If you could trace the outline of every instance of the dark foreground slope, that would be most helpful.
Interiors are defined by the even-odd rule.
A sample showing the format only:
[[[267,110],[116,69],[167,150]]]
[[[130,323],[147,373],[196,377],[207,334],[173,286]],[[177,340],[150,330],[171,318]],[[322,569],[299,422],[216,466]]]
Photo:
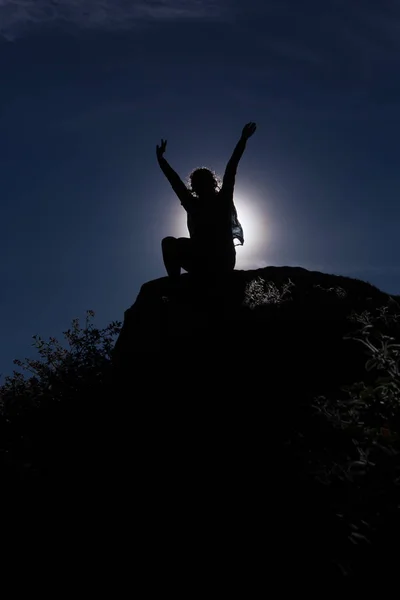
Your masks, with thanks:
[[[376,583],[386,591],[397,576],[400,494],[399,428],[400,382],[399,372],[400,312],[398,301],[363,281],[289,267],[271,267],[254,271],[236,271],[226,278],[193,279],[184,274],[176,283],[164,278],[144,284],[133,306],[128,310],[113,353],[110,333],[120,330],[115,323],[102,332],[89,328],[81,334],[73,327],[69,335],[74,351],[72,355],[43,346],[39,380],[13,380],[0,420],[0,452],[3,495],[11,500],[2,512],[4,529],[9,526],[12,540],[26,539],[30,524],[38,527],[29,539],[43,541],[46,529],[56,538],[47,544],[55,562],[71,547],[75,562],[79,555],[86,569],[90,560],[101,586],[107,572],[112,580],[159,591],[175,591],[189,598],[198,591],[254,597],[269,591],[296,593],[317,589],[324,594],[336,582],[347,587],[353,579],[359,587]],[[24,538],[16,535],[16,525],[23,521]],[[61,356],[55,371],[47,362]]]

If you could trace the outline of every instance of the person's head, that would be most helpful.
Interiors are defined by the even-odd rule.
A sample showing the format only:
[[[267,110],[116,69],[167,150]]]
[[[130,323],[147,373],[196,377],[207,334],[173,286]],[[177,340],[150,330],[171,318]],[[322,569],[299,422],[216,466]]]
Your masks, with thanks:
[[[190,182],[192,191],[199,197],[208,195],[216,192],[218,188],[219,184],[216,175],[210,170],[206,168],[198,168],[193,171],[190,176]]]

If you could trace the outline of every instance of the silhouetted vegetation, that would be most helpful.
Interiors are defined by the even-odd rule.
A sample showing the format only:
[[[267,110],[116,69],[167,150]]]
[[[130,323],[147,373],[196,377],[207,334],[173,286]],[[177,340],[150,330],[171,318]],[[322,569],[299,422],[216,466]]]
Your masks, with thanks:
[[[326,489],[326,503],[334,514],[333,531],[338,527],[332,539],[337,539],[336,556],[330,557],[343,574],[356,574],[368,581],[372,573],[385,573],[387,577],[393,576],[395,572],[394,554],[388,549],[395,547],[399,533],[400,485],[400,440],[399,436],[400,414],[400,307],[396,303],[379,307],[373,313],[366,311],[361,314],[352,313],[349,318],[360,327],[348,337],[363,345],[367,351],[365,367],[370,374],[369,382],[358,381],[346,386],[330,397],[318,396],[313,406],[316,411],[315,427],[320,429],[319,435],[310,435],[309,442],[305,442],[309,455],[308,473],[321,487]]]
[[[63,444],[70,444],[68,437],[74,437],[83,419],[95,418],[95,411],[100,409],[101,399],[110,379],[111,355],[116,337],[122,324],[114,321],[101,330],[93,325],[94,311],[88,311],[83,327],[78,319],[74,319],[70,328],[63,333],[65,344],[60,343],[55,337],[46,341],[37,335],[33,336],[33,347],[37,350],[38,358],[14,359],[14,364],[20,368],[7,378],[0,388],[0,430],[1,434],[0,449],[2,465],[8,476],[20,478],[49,474],[47,468],[50,460],[56,464],[62,458],[56,454]]]

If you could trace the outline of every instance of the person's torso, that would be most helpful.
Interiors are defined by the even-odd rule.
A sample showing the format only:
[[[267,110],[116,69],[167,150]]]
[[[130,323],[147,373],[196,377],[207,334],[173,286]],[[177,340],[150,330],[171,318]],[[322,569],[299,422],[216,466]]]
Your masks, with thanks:
[[[193,198],[188,215],[187,221],[190,237],[195,241],[216,246],[233,245],[232,226],[232,201],[220,192],[209,198]]]

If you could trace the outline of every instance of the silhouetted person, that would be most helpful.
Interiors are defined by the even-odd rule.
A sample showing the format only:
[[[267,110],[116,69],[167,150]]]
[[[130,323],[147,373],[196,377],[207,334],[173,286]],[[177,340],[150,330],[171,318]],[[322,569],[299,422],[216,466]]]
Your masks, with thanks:
[[[213,172],[205,168],[196,169],[190,174],[191,190],[187,187],[163,156],[166,150],[167,140],[161,140],[161,144],[157,146],[157,157],[160,166],[187,213],[187,222],[190,238],[165,237],[162,241],[163,260],[169,277],[179,277],[182,268],[190,273],[213,273],[229,272],[234,269],[236,260],[235,239],[243,246],[244,241],[242,228],[238,220],[233,198],[235,179],[237,168],[246,146],[246,142],[255,132],[256,124],[250,121],[243,129],[242,134],[227,165],[220,190],[216,178]]]

